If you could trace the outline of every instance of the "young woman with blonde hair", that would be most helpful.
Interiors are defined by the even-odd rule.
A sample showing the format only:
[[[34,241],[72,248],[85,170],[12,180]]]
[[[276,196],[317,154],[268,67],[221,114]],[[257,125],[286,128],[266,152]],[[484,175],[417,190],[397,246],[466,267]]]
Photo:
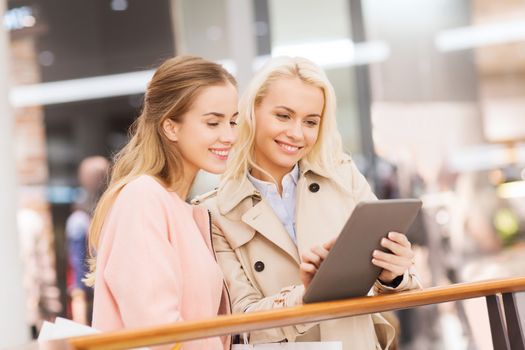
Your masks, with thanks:
[[[229,313],[229,301],[223,289],[223,276],[211,250],[211,236],[208,211],[204,208],[194,207],[185,202],[197,172],[201,169],[214,173],[223,173],[231,146],[235,140],[235,120],[237,116],[237,93],[235,79],[218,64],[197,57],[185,56],[166,60],[155,72],[147,88],[142,113],[134,123],[130,142],[116,155],[109,186],[96,208],[89,234],[89,240],[92,256],[87,283],[94,286],[93,327],[102,331],[139,327],[214,317],[219,313]],[[184,344],[183,349],[228,349],[229,339],[211,338]]]
[[[341,138],[336,126],[336,101],[333,89],[322,69],[306,59],[283,57],[273,59],[256,74],[240,101],[238,138],[221,185],[217,191],[198,197],[195,202],[204,202],[211,212],[214,247],[230,292],[233,312],[240,313],[273,309],[301,304],[304,292],[356,204],[360,201],[376,198],[350,157],[343,152]],[[379,314],[327,321],[319,324],[300,325],[250,332],[249,339],[251,343],[333,340],[343,342],[344,349],[365,349],[390,348],[394,337],[394,328]],[[374,287],[375,293],[387,293],[419,287],[411,269],[413,254],[405,234],[392,232],[381,242],[392,254],[375,251],[371,262],[383,269]]]

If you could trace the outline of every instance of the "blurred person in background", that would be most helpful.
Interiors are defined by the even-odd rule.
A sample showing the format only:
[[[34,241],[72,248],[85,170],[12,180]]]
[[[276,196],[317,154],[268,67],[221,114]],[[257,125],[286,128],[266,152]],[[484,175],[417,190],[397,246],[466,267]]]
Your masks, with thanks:
[[[333,88],[322,69],[310,61],[302,58],[281,57],[272,59],[255,75],[240,102],[239,114],[239,138],[219,189],[196,198],[193,203],[204,202],[211,212],[214,246],[229,288],[234,313],[245,313],[300,305],[306,289],[356,204],[361,201],[376,199],[370,187],[350,157],[343,152],[341,138],[336,125],[336,103]],[[342,341],[344,349],[394,349],[395,329],[381,314],[372,314],[305,325],[299,325],[249,332],[249,343],[320,341]],[[412,267],[413,252],[406,235],[391,231],[381,244],[394,253],[375,252],[370,258],[373,264],[383,269],[373,288],[376,293],[390,293],[420,287]]]
[[[68,218],[66,222],[66,234],[68,253],[68,259],[69,267],[67,276],[68,286],[68,290],[71,302],[71,315],[73,320],[79,323],[86,324],[90,324],[92,311],[92,289],[87,287],[82,280],[88,271],[87,264],[87,237],[92,215],[98,201],[104,190],[105,190],[110,163],[107,159],[101,156],[92,156],[84,159],[80,164],[78,170],[78,179],[80,187],[79,197],[73,207],[74,210]]]
[[[182,56],[166,60],[155,72],[147,88],[142,112],[134,124],[129,142],[116,156],[108,188],[99,201],[89,232],[89,240],[92,256],[89,273],[86,282],[94,287],[93,328],[103,331],[152,326],[177,322],[210,318],[229,312],[229,299],[224,289],[223,274],[214,257],[211,246],[210,216],[205,208],[192,206],[185,201],[197,173],[201,169],[216,174],[224,172],[229,152],[236,138],[237,98],[236,81],[222,66],[198,57]],[[182,349],[229,349],[230,337],[215,337],[185,343]]]

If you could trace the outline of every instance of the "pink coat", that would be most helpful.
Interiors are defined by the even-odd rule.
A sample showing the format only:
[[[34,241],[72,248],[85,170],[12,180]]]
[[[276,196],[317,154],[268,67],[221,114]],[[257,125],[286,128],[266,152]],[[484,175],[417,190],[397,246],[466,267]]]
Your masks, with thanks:
[[[159,325],[180,321],[207,319],[229,311],[229,302],[223,290],[223,275],[212,253],[209,217],[206,209],[186,204],[175,192],[169,192],[152,177],[143,175],[126,185],[120,192],[107,217],[102,230],[102,239],[98,253],[94,301],[93,327],[103,331]],[[229,338],[210,338],[183,344],[183,349],[224,349],[229,347]]]

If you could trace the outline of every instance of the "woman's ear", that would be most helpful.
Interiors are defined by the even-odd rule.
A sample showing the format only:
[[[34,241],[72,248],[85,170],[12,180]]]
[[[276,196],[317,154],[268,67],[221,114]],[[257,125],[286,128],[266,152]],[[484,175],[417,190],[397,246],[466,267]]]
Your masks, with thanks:
[[[162,126],[165,136],[171,141],[176,142],[178,141],[177,134],[180,128],[180,125],[174,121],[168,118],[168,119],[164,120]]]

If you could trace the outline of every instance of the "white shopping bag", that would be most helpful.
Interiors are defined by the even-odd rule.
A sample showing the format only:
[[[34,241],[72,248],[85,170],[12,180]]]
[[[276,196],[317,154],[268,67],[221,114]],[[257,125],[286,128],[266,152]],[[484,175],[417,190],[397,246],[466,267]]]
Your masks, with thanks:
[[[49,322],[45,321],[41,329],[38,337],[38,341],[45,341],[61,339],[78,336],[90,335],[93,334],[100,333],[100,331],[85,325],[77,323],[73,321],[59,317],[57,317],[54,323]]]
[[[248,344],[237,344],[233,345],[232,350],[343,350],[342,343],[343,342],[332,341],[328,342],[292,342],[274,343],[254,344],[256,345]]]

